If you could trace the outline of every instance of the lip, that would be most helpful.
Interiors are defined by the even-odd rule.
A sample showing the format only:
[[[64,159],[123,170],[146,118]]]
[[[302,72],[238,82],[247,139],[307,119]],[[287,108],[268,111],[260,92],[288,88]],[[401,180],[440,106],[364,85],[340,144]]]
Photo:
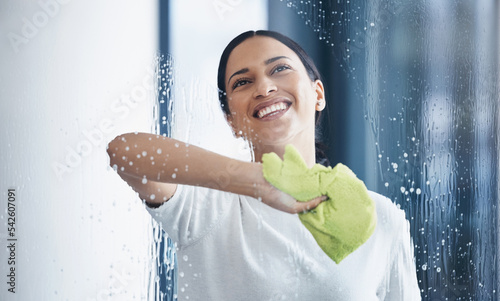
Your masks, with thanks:
[[[278,98],[274,98],[272,99],[258,104],[254,109],[252,116],[260,120],[272,120],[280,117],[285,113],[287,112],[290,107],[292,103],[291,101],[286,98],[280,97]],[[285,103],[287,106],[286,110],[284,110],[280,112],[267,117],[262,118],[258,118],[257,113],[262,109],[266,107],[272,106],[274,104],[281,103],[281,102]]]

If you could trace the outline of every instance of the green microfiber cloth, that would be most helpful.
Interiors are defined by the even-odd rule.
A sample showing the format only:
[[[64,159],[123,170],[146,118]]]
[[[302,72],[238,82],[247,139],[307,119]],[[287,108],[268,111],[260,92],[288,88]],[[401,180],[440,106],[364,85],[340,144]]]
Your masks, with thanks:
[[[321,203],[313,210],[299,214],[300,220],[311,233],[324,252],[333,260],[338,263],[364,243],[374,232],[377,220],[374,201],[369,197],[365,184],[347,167],[339,163],[333,168],[317,164],[309,169],[298,151],[291,145],[286,145],[283,162],[276,153],[265,153],[262,158],[263,164],[263,176],[270,184],[300,201],[307,201],[326,194],[329,199]]]

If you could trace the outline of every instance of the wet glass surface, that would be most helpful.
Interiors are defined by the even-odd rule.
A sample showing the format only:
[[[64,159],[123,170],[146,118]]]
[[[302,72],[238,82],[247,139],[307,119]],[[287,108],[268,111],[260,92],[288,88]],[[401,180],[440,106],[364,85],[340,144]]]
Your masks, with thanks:
[[[374,148],[366,157],[367,162],[376,162],[376,174],[373,178],[368,175],[373,171],[361,170],[370,187],[388,196],[405,211],[411,224],[419,282],[424,300],[497,300],[498,280],[498,229],[499,173],[499,85],[498,4],[488,1],[471,2],[463,1],[340,1],[333,3],[322,1],[282,1],[284,5],[295,11],[316,34],[317,38],[331,47],[331,53],[339,67],[344,71],[351,93],[344,97],[347,102],[363,99],[363,113],[373,144],[365,143],[364,148]]]

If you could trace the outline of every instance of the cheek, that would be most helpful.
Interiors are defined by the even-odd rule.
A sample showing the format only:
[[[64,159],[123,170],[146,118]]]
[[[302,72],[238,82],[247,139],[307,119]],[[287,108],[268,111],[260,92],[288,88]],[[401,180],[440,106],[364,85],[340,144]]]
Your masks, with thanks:
[[[229,108],[231,114],[231,118],[230,119],[233,126],[234,127],[240,127],[247,121],[246,114],[246,107],[241,102],[235,101],[234,98],[232,102],[228,102]]]
[[[299,99],[300,103],[301,106],[305,106],[310,107],[310,106],[315,107],[316,103],[316,96],[317,96],[315,92],[311,87],[310,85],[302,83],[302,84],[298,85],[296,89],[296,94]]]
[[[236,101],[233,99],[229,100],[228,99],[228,104],[229,110],[231,113],[233,117],[240,115],[241,108],[241,104],[240,104]]]
[[[232,113],[236,113],[236,114],[245,116],[248,109],[249,101],[248,96],[244,93],[237,92],[229,96],[228,97],[228,103],[229,109]]]
[[[297,75],[298,76],[292,76],[285,78],[280,82],[280,86],[285,89],[289,91],[293,91],[292,93],[303,103],[309,103],[313,102],[316,98],[316,94],[312,87],[312,85],[309,78],[305,79],[301,76]]]

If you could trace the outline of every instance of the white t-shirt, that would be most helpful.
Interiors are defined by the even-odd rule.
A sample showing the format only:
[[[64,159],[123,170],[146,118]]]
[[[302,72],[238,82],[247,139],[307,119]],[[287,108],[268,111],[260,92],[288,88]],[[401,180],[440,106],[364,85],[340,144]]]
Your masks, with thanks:
[[[216,190],[190,186],[178,185],[175,195],[158,208],[146,208],[155,220],[160,223],[177,247],[178,265],[178,300],[253,300],[346,300],[420,300],[411,240],[404,212],[400,210],[388,199],[378,194],[369,192],[376,204],[378,220],[376,230],[367,242],[346,258],[338,265],[323,252],[307,229],[303,226],[296,214],[289,214],[274,209],[251,197]]]

